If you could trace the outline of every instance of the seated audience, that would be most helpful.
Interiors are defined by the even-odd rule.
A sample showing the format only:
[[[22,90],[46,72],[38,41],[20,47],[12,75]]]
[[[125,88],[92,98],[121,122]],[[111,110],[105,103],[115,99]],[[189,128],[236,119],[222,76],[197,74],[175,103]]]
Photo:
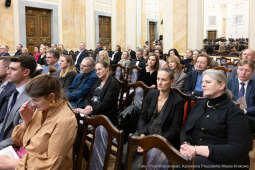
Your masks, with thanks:
[[[188,49],[187,51],[186,49],[186,52],[185,59],[181,61],[181,65],[182,64],[186,67],[186,71],[185,71],[186,73],[190,72],[194,70],[194,66],[193,55],[193,51]]]
[[[146,64],[149,57],[149,53],[150,51],[146,49],[144,49],[143,53],[143,57],[146,61]]]
[[[201,97],[203,96],[202,85],[202,72],[206,70],[208,68],[209,64],[209,59],[208,57],[203,55],[199,55],[195,64],[195,66],[196,70],[192,71],[193,72],[188,73],[184,84],[184,92],[188,94],[190,94],[194,96]]]
[[[171,85],[174,79],[174,73],[167,68],[158,70],[157,81],[157,89],[151,89],[146,96],[143,103],[142,112],[139,119],[137,132],[140,136],[154,134],[158,134],[163,136],[169,140],[174,146],[178,148],[180,128],[181,126],[184,107],[184,102],[182,98],[179,94],[174,91],[171,91]],[[137,152],[142,151],[140,147]]]
[[[121,58],[121,60],[117,63],[120,64],[125,67],[129,67],[131,62],[130,60],[130,56],[128,52],[129,51],[123,51]]]
[[[15,89],[15,85],[12,83],[8,81],[7,73],[10,62],[10,57],[8,56],[3,56],[5,57],[0,57],[0,122],[1,124],[4,119],[7,111],[8,103],[10,97],[14,91]]]
[[[181,57],[178,52],[174,47],[172,50],[171,48],[168,52],[168,56],[177,56],[180,60],[181,62]]]
[[[131,60],[130,66],[137,66],[141,68],[144,68],[146,66],[146,62],[142,55],[143,53],[143,49],[139,48],[141,49],[137,49],[136,52],[136,58]]]
[[[46,58],[46,49],[47,51],[46,45],[45,47],[42,43],[40,46],[40,56],[38,58],[37,63],[42,66],[45,65],[47,65]]]
[[[249,135],[248,124],[241,109],[236,105],[232,101],[228,91],[227,90],[227,83],[225,74],[220,71],[210,69],[203,72],[202,80],[203,78],[202,84],[203,92],[207,99],[203,99],[195,104],[190,113],[181,134],[181,143],[182,143],[180,151],[184,156],[195,157],[195,165],[207,165],[209,166],[218,165],[220,169],[228,169],[223,167],[223,165],[243,165],[247,167],[240,169],[249,169],[249,150],[251,146]],[[233,168],[227,168],[232,170]]]
[[[131,58],[131,60],[135,60],[136,58],[136,52],[132,50],[131,46],[127,46],[127,50]]]
[[[31,105],[29,102],[25,102],[20,109],[20,115],[24,121],[23,123],[15,127],[12,136],[13,141],[16,146],[24,146],[27,153],[19,160],[8,161],[13,163],[15,169],[59,169],[72,170],[72,151],[74,140],[75,142],[77,127],[77,122],[74,114],[71,109],[70,109],[64,96],[61,92],[61,85],[57,78],[47,75],[40,75],[31,80],[26,86],[25,91],[31,98]],[[7,165],[0,164],[0,168]],[[34,112],[34,106],[36,109]]]
[[[254,63],[255,65],[255,51],[251,49],[248,49],[244,50],[241,54],[240,59],[247,60],[248,60]],[[229,77],[228,76],[228,81],[234,80],[237,76],[237,69],[235,66],[232,70],[232,71]],[[250,78],[255,80],[255,72],[254,70],[251,76],[252,77]]]
[[[64,90],[66,92],[68,88],[71,84],[73,80],[76,75],[76,69],[73,62],[72,56],[68,55],[63,55],[65,56],[61,56],[59,60],[59,64],[61,69],[59,79],[61,83],[62,87]]]
[[[184,87],[184,83],[186,78],[186,74],[183,72],[182,65],[181,66],[180,61],[178,57],[174,56],[169,56],[167,59],[167,64],[170,70],[172,70],[174,73],[174,80],[172,84],[172,87],[176,88],[182,91],[183,91]]]
[[[30,100],[26,93],[24,91],[26,84],[27,84],[34,73],[36,68],[36,62],[33,57],[34,56],[26,55],[22,55],[20,56],[12,57],[10,62],[8,72],[7,70],[8,81],[15,84],[16,88],[10,97],[8,103],[7,111],[3,121],[0,124],[0,149],[1,149],[8,146],[13,144],[12,140],[11,139],[11,135],[14,128],[14,127],[22,122],[22,120],[19,114],[19,109],[23,103],[24,103],[29,100]]]
[[[99,78],[91,90],[88,96],[85,100],[85,106],[84,108],[80,108],[73,110],[77,113],[80,113],[88,115],[94,114],[92,115],[101,114],[106,115],[112,122],[112,123],[116,125],[117,123],[117,107],[119,91],[120,88],[118,82],[115,78],[110,75],[110,66],[107,62],[103,61],[102,62],[98,62],[95,67],[97,76]]]
[[[10,56],[9,52],[8,54],[9,49],[10,48],[6,45],[0,45],[0,57],[3,56]]]
[[[150,87],[155,88],[157,84],[157,74],[159,67],[159,59],[154,53],[150,53],[149,56],[147,63],[147,66],[140,71],[139,70],[138,77],[138,81],[140,81],[144,82],[144,84]]]
[[[112,55],[110,60],[111,64],[110,62],[111,65],[117,64],[121,59],[121,56],[122,54],[120,45],[116,45],[115,50]]]
[[[55,67],[57,71],[53,74],[56,77],[58,77],[60,72],[60,66],[58,62],[59,56],[59,55],[58,51],[51,49],[49,50],[48,50],[46,54],[46,58],[47,66],[44,67],[42,71],[43,74],[50,74],[49,70],[49,66],[53,66]]]
[[[145,98],[143,103],[142,112],[139,119],[138,124],[137,134],[141,136],[150,135],[156,134],[161,135],[171,142],[170,143],[174,145],[174,147],[179,148],[180,144],[179,140],[183,114],[184,102],[183,98],[176,92],[171,90],[171,84],[174,79],[174,73],[167,68],[163,68],[158,71],[157,80],[157,89],[151,89],[147,94]],[[136,169],[142,164],[140,159],[137,154],[132,169]],[[137,147],[137,152],[140,153],[144,151],[141,147]]]
[[[193,51],[193,55],[192,56],[194,64],[195,62],[196,64],[197,57],[199,56],[200,52],[200,51],[196,49],[196,50]]]
[[[159,49],[155,49],[154,52],[154,54],[158,57],[159,61],[159,69],[166,67],[167,67],[166,64],[166,62],[163,58],[163,54],[161,50]]]
[[[76,75],[72,83],[69,87],[67,92],[66,95],[70,103],[73,108],[81,108],[85,107],[85,103],[84,101],[91,89],[94,84],[98,78],[94,69],[95,63],[92,57],[85,57],[80,65],[80,73]]]
[[[79,48],[79,52],[74,61],[75,61],[74,63],[76,68],[79,73],[80,70],[80,65],[84,58],[89,56],[89,54],[86,48],[86,44],[83,42],[81,42]]]
[[[107,51],[105,50],[101,50],[99,53],[98,58],[98,62],[103,62],[103,61],[108,63],[109,65],[110,63],[110,59]]]
[[[39,47],[35,46],[34,49],[34,55],[33,55],[36,61],[37,63],[38,61],[38,60],[41,54],[40,53]]]
[[[23,47],[22,50],[22,54],[26,54],[24,55],[28,54],[29,54],[29,53],[28,49]]]
[[[237,67],[237,75],[234,79],[228,80],[228,87],[231,91],[233,95],[232,99],[235,101],[240,104],[240,108],[243,109],[243,110],[249,121],[249,124],[252,132],[255,132],[255,124],[254,126],[255,120],[255,80],[251,79],[251,77],[254,71],[254,63],[248,60],[240,60]]]
[[[22,50],[23,46],[22,44],[18,44],[16,47],[16,51],[14,55],[14,56],[18,56],[22,54]]]

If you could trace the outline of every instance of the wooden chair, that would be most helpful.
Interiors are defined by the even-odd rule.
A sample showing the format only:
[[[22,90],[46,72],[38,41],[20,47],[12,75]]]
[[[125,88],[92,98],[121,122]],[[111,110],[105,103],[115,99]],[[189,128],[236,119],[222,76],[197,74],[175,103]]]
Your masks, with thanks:
[[[193,168],[186,168],[189,170],[193,170],[194,168],[194,159],[188,160],[188,158],[181,155],[179,151],[178,151],[163,137],[159,135],[150,135],[152,136],[139,137],[131,136],[129,137],[128,146],[128,150],[127,165],[126,170],[131,170],[132,167],[133,153],[137,145],[143,148],[143,165],[147,165],[147,163],[146,156],[148,151],[153,148],[157,148],[158,149],[165,154],[166,158],[168,161],[169,165],[172,165],[171,170],[176,169],[172,166],[177,165],[191,167]],[[145,170],[147,168],[141,168]]]
[[[228,76],[232,71],[232,70],[227,68],[223,66],[217,66],[219,67],[214,67],[214,69],[223,71],[227,77],[228,77]]]
[[[127,93],[127,83],[126,81],[115,79],[118,81],[120,88],[119,96],[118,101],[118,111],[120,111],[124,109],[124,94]]]
[[[128,83],[135,83],[138,79],[138,72],[142,69],[140,67],[136,66],[130,66],[132,67],[128,67],[127,70],[127,76],[128,74],[127,79]]]
[[[134,101],[135,102],[140,102],[140,110],[142,106],[142,102],[145,96],[149,90],[150,88],[142,82],[140,81],[136,81],[138,82],[128,84],[127,86],[127,90],[126,90],[127,92],[126,97],[124,103],[124,107],[126,107],[130,104],[133,99]]]
[[[108,142],[106,151],[105,155],[104,164],[103,170],[107,170],[109,166],[109,161],[110,155],[112,155],[116,157],[116,161],[115,163],[114,170],[119,170],[121,166],[121,162],[123,147],[123,132],[117,129],[110,121],[106,116],[102,115],[97,115],[99,116],[91,117],[84,117],[83,122],[84,120],[83,127],[83,128],[81,140],[79,148],[79,151],[77,159],[77,169],[75,170],[81,170],[82,166],[82,164],[83,154],[86,147],[86,143],[89,134],[92,134],[92,138],[89,138],[92,140],[89,149],[89,156],[86,168],[86,170],[90,170],[90,163],[93,151],[93,147],[94,145],[96,128],[100,126],[103,126],[106,130],[108,134]],[[117,142],[112,142],[115,141]]]
[[[78,159],[79,149],[82,139],[81,139],[84,127],[84,115],[79,114],[75,114],[77,120],[77,124],[78,126],[76,138],[73,146],[73,170],[78,170]]]
[[[185,102],[184,107],[184,111],[183,115],[182,124],[184,125],[187,119],[188,115],[191,110],[192,106],[193,107],[195,103],[194,99],[193,101],[191,95],[186,94],[179,90],[180,89],[174,88],[172,88],[170,89],[176,92],[183,98]]]
[[[224,66],[227,64],[225,63],[231,62],[231,59],[224,57],[219,57],[221,58],[216,58],[216,62],[219,64],[221,65],[219,66]]]
[[[117,65],[113,65],[112,68],[111,66],[113,74],[116,79],[121,80],[125,80],[126,78],[126,68],[120,64],[115,64]]]

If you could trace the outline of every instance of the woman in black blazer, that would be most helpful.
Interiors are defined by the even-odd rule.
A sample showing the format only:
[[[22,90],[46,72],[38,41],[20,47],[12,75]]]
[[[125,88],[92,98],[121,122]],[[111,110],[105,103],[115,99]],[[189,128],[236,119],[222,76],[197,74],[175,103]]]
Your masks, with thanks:
[[[157,83],[157,75],[159,67],[159,59],[154,53],[150,53],[147,62],[147,66],[140,71],[139,72],[138,77],[138,81],[142,81],[143,82],[148,86],[154,88],[156,87]]]
[[[92,88],[90,93],[85,101],[85,108],[83,109],[79,108],[74,110],[75,112],[90,115],[102,114],[106,116],[111,120],[113,124],[117,125],[117,107],[119,91],[120,89],[118,81],[113,77],[110,74],[109,68],[109,64],[107,62],[103,61],[102,62],[98,62],[95,67],[96,71],[96,73],[99,79],[98,80]]]
[[[68,88],[71,84],[73,80],[77,73],[74,64],[72,56],[68,55],[65,55],[60,57],[59,62],[61,70],[60,72],[59,79],[61,83],[62,87],[65,90],[63,91],[67,91]]]
[[[249,149],[251,149],[251,143],[249,133],[247,120],[245,119],[243,111],[236,105],[232,101],[226,87],[226,77],[223,72],[211,69],[203,71],[202,82],[203,93],[207,98],[196,103],[191,112],[181,133],[181,143],[182,143],[180,151],[184,156],[195,157],[195,164],[200,166],[202,164],[211,166],[216,165],[218,169],[235,169],[239,165],[244,165],[242,169],[249,169]]]
[[[181,125],[182,121],[184,106],[184,101],[182,97],[174,91],[171,90],[171,84],[173,81],[173,72],[167,68],[159,70],[157,78],[157,89],[153,89],[149,91],[144,100],[143,105],[142,112],[138,122],[138,128],[137,133],[141,136],[145,135],[158,134],[163,136],[169,140],[175,147],[179,147],[179,138]],[[140,147],[137,152],[142,151]]]

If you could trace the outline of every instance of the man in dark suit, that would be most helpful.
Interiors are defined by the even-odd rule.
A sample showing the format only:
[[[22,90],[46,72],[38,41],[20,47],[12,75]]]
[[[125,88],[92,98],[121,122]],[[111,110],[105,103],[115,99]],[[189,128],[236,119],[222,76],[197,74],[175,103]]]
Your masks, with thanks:
[[[0,57],[3,56],[10,56],[9,52],[8,54],[9,47],[6,45],[1,45],[0,48]]]
[[[120,45],[116,45],[115,51],[113,53],[110,58],[111,58],[110,63],[111,61],[111,65],[117,64],[121,59],[121,56],[122,54]]]
[[[0,124],[4,119],[5,115],[7,111],[7,109],[9,98],[13,92],[15,88],[15,85],[12,83],[8,82],[7,76],[7,72],[9,65],[10,61],[10,57],[7,57],[5,56],[0,58]]]
[[[23,46],[22,44],[18,44],[16,47],[16,51],[17,50],[14,56],[18,56],[22,54],[22,50]]]
[[[10,98],[8,103],[7,112],[2,123],[0,123],[0,149],[1,149],[10,145],[12,145],[11,135],[14,128],[16,126],[22,122],[19,112],[21,105],[31,99],[25,94],[24,90],[26,85],[32,76],[36,69],[36,62],[33,56],[27,55],[22,55],[18,57],[12,57],[11,60],[8,71],[7,70],[8,78],[9,82],[10,82],[14,83],[16,87]]]
[[[210,60],[209,60],[208,56],[203,55],[199,55],[195,64],[195,66],[196,70],[193,71],[188,73],[184,84],[184,92],[188,94],[190,94],[197,97],[201,97],[203,96],[202,87],[202,72],[208,68]]]
[[[251,49],[247,49],[243,51],[241,58],[242,59],[248,60],[254,63],[255,65],[255,51]],[[232,73],[231,71],[229,78],[228,76],[228,81],[234,80],[235,78],[236,76],[237,78],[237,69],[235,66],[232,70]],[[255,80],[255,72],[254,70],[251,76],[251,79]]]
[[[80,71],[80,73],[76,75],[72,83],[69,87],[66,95],[70,103],[73,108],[84,108],[85,104],[85,99],[86,97],[89,93],[90,89],[91,89],[98,78],[94,69],[95,63],[92,57],[88,57],[84,58],[81,64]]]
[[[75,63],[74,63],[76,68],[79,73],[80,70],[80,65],[84,58],[89,56],[89,54],[87,50],[86,51],[86,47],[85,43],[81,42],[80,45],[79,50],[80,48],[80,51],[78,55],[76,56]]]
[[[143,55],[143,50],[144,49],[140,48],[136,50],[136,59],[132,59],[130,65],[131,66],[137,66],[141,68],[145,68],[146,64],[146,60],[144,59],[142,53]]]
[[[232,80],[228,80],[228,89],[232,91],[233,97],[231,98],[235,101],[238,101],[239,104],[240,98],[244,97],[245,101],[246,104],[240,104],[241,109],[243,109],[249,120],[250,127],[251,127],[253,132],[255,132],[255,124],[254,126],[255,120],[255,80],[251,79],[251,77],[254,71],[254,63],[248,60],[242,60],[238,63],[237,70],[237,77],[236,77]]]
[[[129,53],[131,57],[131,59],[135,60],[136,58],[136,52],[132,50],[130,46],[129,47],[128,45],[127,50]]]

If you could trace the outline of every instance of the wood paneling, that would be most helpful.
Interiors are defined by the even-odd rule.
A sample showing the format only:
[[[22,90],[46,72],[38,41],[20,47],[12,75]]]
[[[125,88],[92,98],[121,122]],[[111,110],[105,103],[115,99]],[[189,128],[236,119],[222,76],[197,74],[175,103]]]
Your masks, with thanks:
[[[150,41],[150,46],[152,47],[154,40],[155,42],[156,36],[155,34],[156,30],[156,23],[154,22],[149,22],[149,27]]]
[[[42,43],[48,45],[52,44],[51,43],[51,12],[52,11],[48,10],[33,8],[28,8],[27,6],[26,11],[26,33],[27,47],[30,53],[34,53],[33,52],[35,46],[39,46]]]
[[[100,43],[104,46],[107,46],[108,49],[111,48],[111,17],[103,16],[99,16],[99,39]]]

